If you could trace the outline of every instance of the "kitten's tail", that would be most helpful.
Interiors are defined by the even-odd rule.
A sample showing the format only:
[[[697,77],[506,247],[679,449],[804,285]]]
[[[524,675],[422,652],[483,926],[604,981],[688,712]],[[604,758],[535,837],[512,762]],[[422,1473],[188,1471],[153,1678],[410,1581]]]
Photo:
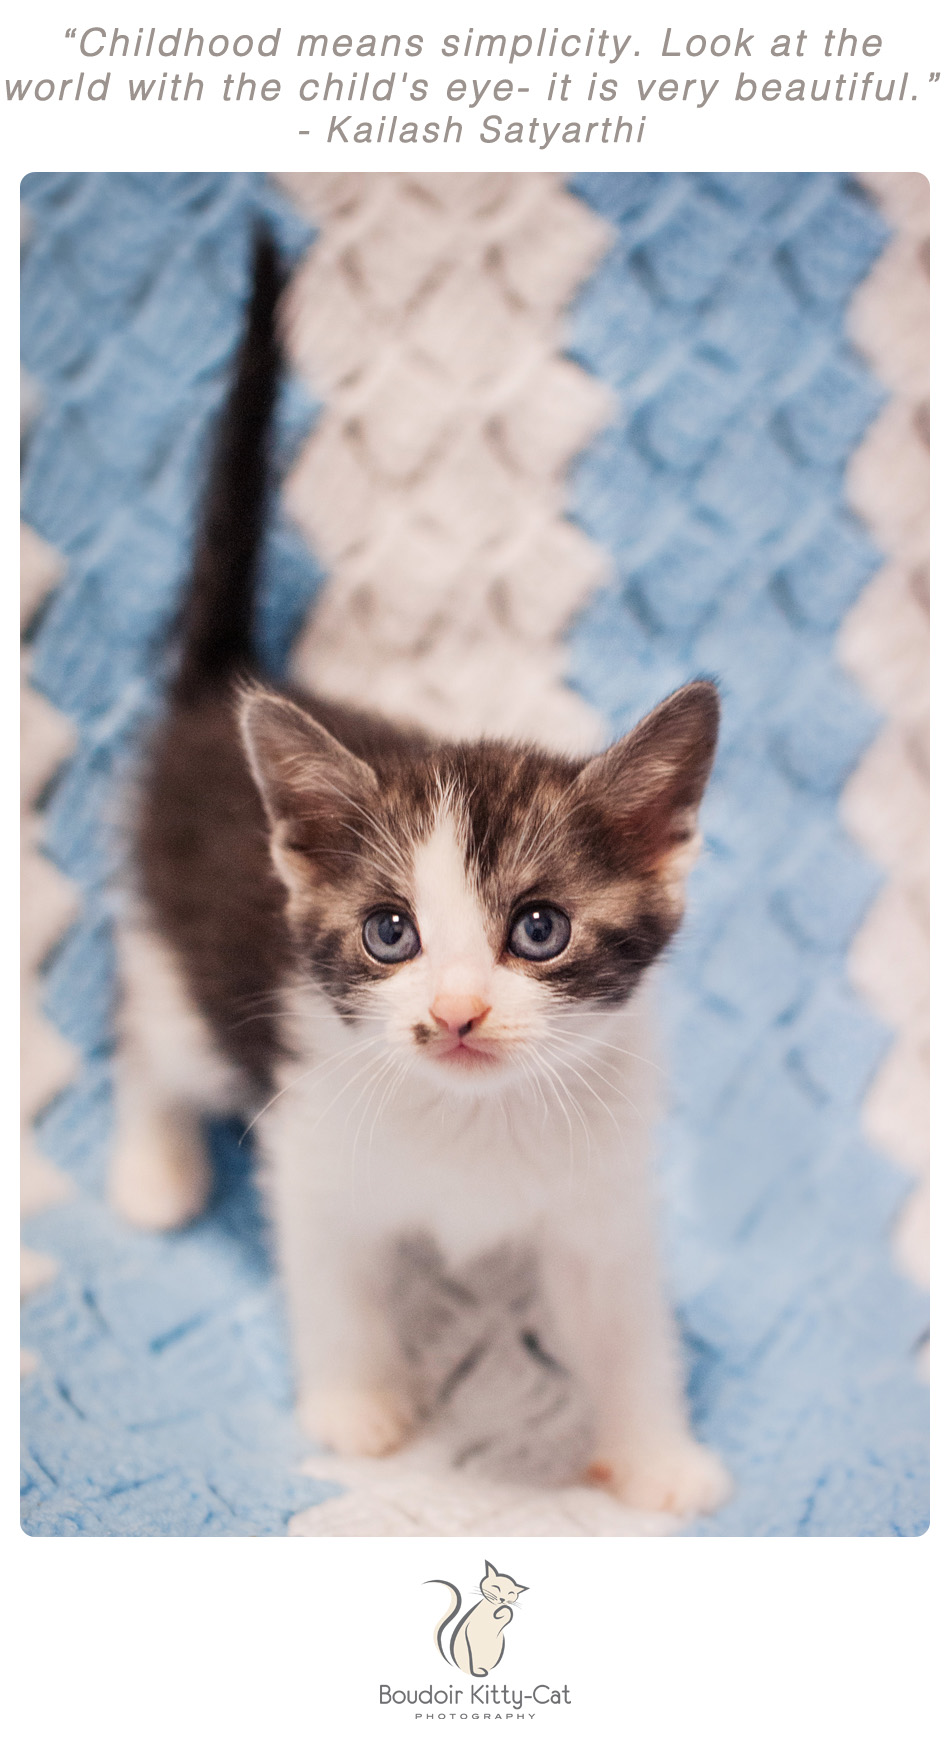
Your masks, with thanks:
[[[191,577],[179,625],[181,653],[173,689],[176,700],[184,704],[256,667],[253,643],[254,587],[268,498],[268,439],[279,377],[280,353],[275,310],[286,278],[273,237],[261,226],[254,239],[252,283],[243,336],[235,359],[230,388],[219,417],[195,546]]]
[[[442,1585],[448,1588],[454,1596],[454,1602],[435,1627],[434,1638],[438,1651],[450,1666],[455,1664],[451,1657],[445,1652],[442,1641],[443,1633],[458,1613],[461,1606],[461,1594],[455,1585],[440,1578],[434,1578],[428,1585]]]

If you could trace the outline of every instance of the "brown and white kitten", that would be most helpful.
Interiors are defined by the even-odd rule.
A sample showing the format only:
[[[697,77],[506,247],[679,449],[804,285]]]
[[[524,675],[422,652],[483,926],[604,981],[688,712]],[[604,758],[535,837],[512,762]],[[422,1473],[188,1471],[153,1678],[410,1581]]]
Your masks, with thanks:
[[[279,365],[275,312],[282,284],[273,246],[259,238],[247,325],[213,460],[168,711],[149,748],[136,810],[133,897],[119,933],[123,979],[112,1200],[132,1221],[158,1229],[184,1223],[202,1210],[210,1183],[200,1124],[206,1112],[247,1111],[253,1117],[290,1313],[301,1421],[312,1435],[340,1452],[385,1455],[413,1430],[412,1388],[386,1308],[386,1257],[407,1233],[428,1232],[452,1265],[515,1239],[536,1251],[558,1359],[580,1377],[597,1414],[592,1475],[633,1505],[685,1513],[716,1507],[730,1487],[718,1458],[693,1440],[684,1403],[678,1345],[655,1259],[648,1163],[655,1097],[652,1041],[640,984],[683,915],[685,876],[697,850],[697,810],[714,756],[719,703],[712,683],[687,684],[602,755],[576,760],[523,744],[442,742],[361,712],[253,681],[253,583],[267,496],[267,439]]]

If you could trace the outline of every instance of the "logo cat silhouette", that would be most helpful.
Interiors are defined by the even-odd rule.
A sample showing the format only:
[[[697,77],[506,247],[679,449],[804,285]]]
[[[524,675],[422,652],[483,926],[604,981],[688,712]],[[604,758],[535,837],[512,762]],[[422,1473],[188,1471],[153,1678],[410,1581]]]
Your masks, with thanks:
[[[485,1676],[499,1664],[504,1651],[504,1630],[513,1618],[513,1605],[527,1588],[516,1584],[510,1576],[498,1573],[486,1558],[485,1574],[479,1585],[482,1598],[459,1619],[451,1633],[446,1652],[445,1635],[461,1608],[461,1594],[453,1583],[435,1577],[432,1584],[447,1586],[454,1596],[453,1604],[436,1626],[434,1639],[442,1657],[465,1673],[478,1677]]]

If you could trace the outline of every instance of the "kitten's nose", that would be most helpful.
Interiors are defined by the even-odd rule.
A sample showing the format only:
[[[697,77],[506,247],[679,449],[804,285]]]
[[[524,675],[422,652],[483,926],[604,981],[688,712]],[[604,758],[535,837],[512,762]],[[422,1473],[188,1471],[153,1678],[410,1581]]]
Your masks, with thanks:
[[[477,994],[445,991],[436,996],[430,1007],[430,1013],[439,1027],[461,1038],[476,1028],[487,1016],[491,1009]]]

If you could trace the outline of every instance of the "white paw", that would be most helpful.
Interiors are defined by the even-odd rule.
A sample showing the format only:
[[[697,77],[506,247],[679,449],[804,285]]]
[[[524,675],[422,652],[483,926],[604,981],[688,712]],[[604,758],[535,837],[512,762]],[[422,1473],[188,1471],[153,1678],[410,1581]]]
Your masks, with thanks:
[[[121,1132],[110,1171],[109,1200],[115,1210],[130,1223],[139,1228],[156,1232],[183,1227],[201,1214],[208,1202],[212,1181],[209,1161],[197,1125],[169,1118]]]
[[[631,1507],[652,1512],[667,1512],[684,1518],[713,1512],[729,1499],[733,1488],[730,1476],[720,1458],[711,1450],[687,1438],[618,1458],[594,1461],[589,1475],[606,1486],[622,1501]]]
[[[310,1390],[303,1394],[298,1404],[298,1417],[303,1430],[317,1442],[340,1454],[378,1457],[393,1452],[405,1442],[412,1428],[412,1413],[396,1394],[384,1389],[356,1388]]]

